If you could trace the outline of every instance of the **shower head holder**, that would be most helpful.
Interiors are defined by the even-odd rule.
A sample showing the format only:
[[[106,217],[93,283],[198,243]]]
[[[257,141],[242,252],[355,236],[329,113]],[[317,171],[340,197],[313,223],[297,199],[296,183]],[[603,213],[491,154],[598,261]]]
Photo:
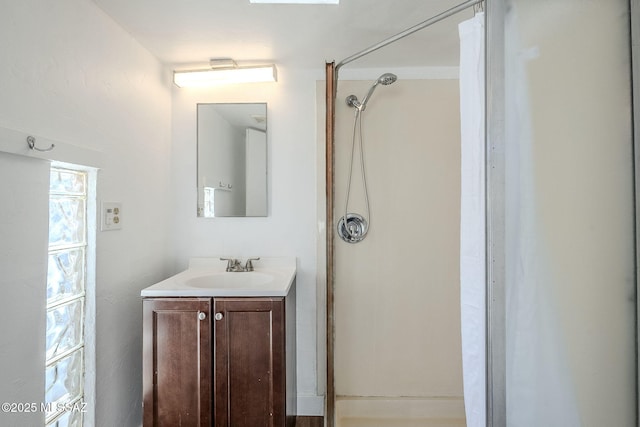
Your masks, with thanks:
[[[353,95],[349,95],[345,100],[346,104],[351,107],[358,109],[362,106],[361,105],[357,98],[357,96],[352,94]]]

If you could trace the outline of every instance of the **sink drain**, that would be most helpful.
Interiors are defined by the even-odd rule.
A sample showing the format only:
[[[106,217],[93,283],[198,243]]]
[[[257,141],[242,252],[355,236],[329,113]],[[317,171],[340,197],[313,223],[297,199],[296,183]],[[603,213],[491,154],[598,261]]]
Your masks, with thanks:
[[[345,222],[345,216],[341,217],[338,223],[337,228],[338,234],[342,240],[348,243],[358,243],[364,239],[368,230],[368,225],[366,220],[361,215],[353,213],[348,213],[346,216],[346,225]]]

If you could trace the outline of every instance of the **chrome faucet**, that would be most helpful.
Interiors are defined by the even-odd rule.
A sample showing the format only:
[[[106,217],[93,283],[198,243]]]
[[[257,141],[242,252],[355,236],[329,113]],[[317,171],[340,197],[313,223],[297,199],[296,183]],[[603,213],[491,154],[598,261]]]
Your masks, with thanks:
[[[260,258],[251,258],[247,259],[244,267],[242,267],[240,260],[232,258],[221,258],[219,259],[227,262],[226,272],[249,272],[254,271],[254,268],[252,262],[253,261],[261,259]]]
[[[244,270],[241,265],[239,260],[232,258],[220,258],[220,260],[224,261],[228,261],[227,262],[226,272],[239,272],[244,271]]]
[[[260,257],[256,257],[258,258],[250,258],[246,260],[244,271],[249,272],[254,271],[254,267],[253,266],[252,261],[259,260],[260,260]]]

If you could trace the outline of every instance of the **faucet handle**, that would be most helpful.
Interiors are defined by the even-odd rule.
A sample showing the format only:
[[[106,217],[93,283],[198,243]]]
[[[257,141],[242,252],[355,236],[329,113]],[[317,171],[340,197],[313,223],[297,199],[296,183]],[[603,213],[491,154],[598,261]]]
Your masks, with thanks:
[[[247,259],[245,266],[245,271],[253,271],[254,269],[252,262],[252,261],[259,260],[260,260],[260,257],[256,257],[258,258],[251,258]]]
[[[233,271],[234,266],[238,264],[239,262],[238,260],[231,258],[222,258],[221,256],[220,260],[225,261],[227,261],[227,265],[226,270],[228,272]]]

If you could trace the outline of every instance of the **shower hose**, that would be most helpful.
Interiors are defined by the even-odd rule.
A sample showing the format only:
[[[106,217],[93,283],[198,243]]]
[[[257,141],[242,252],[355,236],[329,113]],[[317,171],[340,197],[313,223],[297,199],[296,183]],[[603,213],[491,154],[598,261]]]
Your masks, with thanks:
[[[362,120],[363,112],[359,108],[355,108],[355,112],[352,139],[351,155],[345,204],[345,211],[343,219],[344,228],[348,237],[352,239],[356,237],[356,232],[349,227],[348,216],[348,207],[350,196],[351,187],[355,154],[356,141],[358,141],[359,149],[360,165],[366,208],[366,215],[365,222],[370,225],[371,221],[370,208],[367,185],[365,168],[362,126],[363,118]]]

